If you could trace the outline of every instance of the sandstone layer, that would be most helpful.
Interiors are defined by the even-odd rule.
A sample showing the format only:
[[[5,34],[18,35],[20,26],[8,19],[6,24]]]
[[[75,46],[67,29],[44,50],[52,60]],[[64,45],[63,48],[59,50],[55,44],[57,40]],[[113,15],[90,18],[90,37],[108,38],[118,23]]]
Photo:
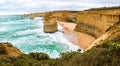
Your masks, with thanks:
[[[82,12],[78,13],[77,20],[77,25],[75,29],[77,31],[83,32],[93,36],[97,38],[99,37],[106,32],[107,29],[115,23],[120,21],[120,14],[119,16],[120,12],[119,14],[104,14],[104,11],[102,15],[102,13],[100,14],[99,12],[97,13],[98,12],[94,13],[90,12],[92,11],[88,12],[90,11],[86,12]]]
[[[50,12],[48,15],[47,13],[44,17],[44,32],[47,33],[52,33],[58,31],[57,24],[57,20],[56,16],[53,16]]]
[[[104,34],[91,43],[91,45],[86,49],[84,50],[89,50],[90,49],[94,46],[95,46],[99,44],[101,44],[106,41],[115,41],[115,42],[119,40],[120,40],[120,22],[118,22],[113,25],[114,26],[109,27],[108,31]]]

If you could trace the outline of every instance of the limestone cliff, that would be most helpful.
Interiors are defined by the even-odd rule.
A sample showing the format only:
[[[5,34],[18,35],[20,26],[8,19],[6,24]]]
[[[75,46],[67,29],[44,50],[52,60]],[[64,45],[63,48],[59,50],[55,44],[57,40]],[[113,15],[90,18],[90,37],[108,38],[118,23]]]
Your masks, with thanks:
[[[84,11],[77,14],[77,25],[75,29],[75,31],[78,31],[86,33],[93,36],[97,38],[98,37],[99,37],[106,32],[107,29],[115,23],[120,21],[120,13],[117,12],[120,12],[116,10],[117,14],[113,14],[113,12],[110,13],[110,11],[108,9],[109,13],[107,14],[105,13],[106,11],[102,13],[100,12],[102,11],[95,11],[97,12],[93,11],[94,12],[90,11]]]
[[[44,17],[46,13],[47,12],[42,12],[44,13],[37,13],[25,14],[21,15],[22,20],[23,18],[28,17],[32,20],[36,17]]]
[[[104,34],[100,37],[95,40],[95,41],[91,43],[89,47],[86,49],[84,50],[89,50],[90,49],[94,46],[99,45],[97,44],[102,44],[103,42],[110,41],[114,41],[115,42],[120,40],[120,22],[116,22],[115,24],[108,28],[108,29],[105,34]]]
[[[52,16],[53,15],[57,16],[57,18],[58,21],[67,22],[71,20],[71,19],[75,19],[76,18],[76,14],[77,10],[76,12],[72,11],[56,11],[52,12]]]
[[[0,43],[0,55],[4,55],[13,56],[20,56],[18,55],[22,54],[19,49],[15,48],[17,47],[12,46],[12,44],[5,42],[7,43]]]
[[[52,33],[58,31],[57,23],[57,19],[56,16],[53,16],[52,13],[47,13],[44,17],[44,32],[48,33]]]
[[[50,33],[58,31],[57,22],[58,21],[67,21],[65,22],[70,21],[75,21],[76,14],[71,11],[55,11],[53,12],[46,12],[44,18],[44,32],[49,33]],[[74,20],[71,20],[72,19]]]

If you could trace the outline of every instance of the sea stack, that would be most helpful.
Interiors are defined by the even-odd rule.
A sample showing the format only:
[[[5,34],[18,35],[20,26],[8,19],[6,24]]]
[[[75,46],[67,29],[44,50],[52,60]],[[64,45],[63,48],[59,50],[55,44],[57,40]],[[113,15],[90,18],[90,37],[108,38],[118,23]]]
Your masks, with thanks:
[[[51,14],[53,13],[47,13],[44,17],[44,28],[43,28],[45,33],[53,33],[57,31],[58,31],[57,22],[57,16],[53,15]]]

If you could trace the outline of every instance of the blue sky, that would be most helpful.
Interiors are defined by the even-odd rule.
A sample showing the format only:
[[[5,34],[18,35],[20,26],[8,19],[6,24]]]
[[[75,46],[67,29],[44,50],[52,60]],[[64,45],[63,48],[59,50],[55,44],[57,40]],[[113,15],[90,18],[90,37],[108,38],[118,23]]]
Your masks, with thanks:
[[[40,12],[45,11],[60,10],[81,10],[91,8],[103,7],[114,6],[119,6],[120,4],[120,0],[0,0],[0,14],[11,13],[19,13],[34,12]]]

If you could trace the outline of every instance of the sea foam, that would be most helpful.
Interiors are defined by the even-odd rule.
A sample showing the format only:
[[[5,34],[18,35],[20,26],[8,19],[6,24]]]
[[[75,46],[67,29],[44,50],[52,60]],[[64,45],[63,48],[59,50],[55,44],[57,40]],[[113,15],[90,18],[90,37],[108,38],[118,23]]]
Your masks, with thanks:
[[[63,33],[58,31],[59,32],[51,33],[44,33],[43,30],[43,23],[42,18],[36,18],[33,20],[27,19],[29,18],[21,19],[22,20],[18,19],[19,20],[15,19],[15,18],[16,17],[17,18],[21,16],[14,16],[14,17],[12,16],[13,17],[7,16],[9,17],[5,16],[5,18],[7,18],[11,18],[9,22],[9,20],[9,19],[8,20],[7,22],[4,22],[0,21],[0,25],[3,25],[0,28],[0,33],[1,31],[0,37],[3,37],[1,38],[0,38],[0,42],[8,42],[12,43],[12,44],[23,52],[29,54],[27,53],[36,52],[43,52],[48,54],[51,58],[55,58],[59,57],[61,53],[70,51],[74,51],[78,50],[78,48],[80,47],[76,46],[67,40],[63,35]],[[62,26],[58,25],[58,29],[61,30],[62,28]],[[14,18],[14,20],[12,20],[13,18]],[[3,32],[7,31],[6,32],[6,33]],[[4,18],[3,16],[2,19]]]

